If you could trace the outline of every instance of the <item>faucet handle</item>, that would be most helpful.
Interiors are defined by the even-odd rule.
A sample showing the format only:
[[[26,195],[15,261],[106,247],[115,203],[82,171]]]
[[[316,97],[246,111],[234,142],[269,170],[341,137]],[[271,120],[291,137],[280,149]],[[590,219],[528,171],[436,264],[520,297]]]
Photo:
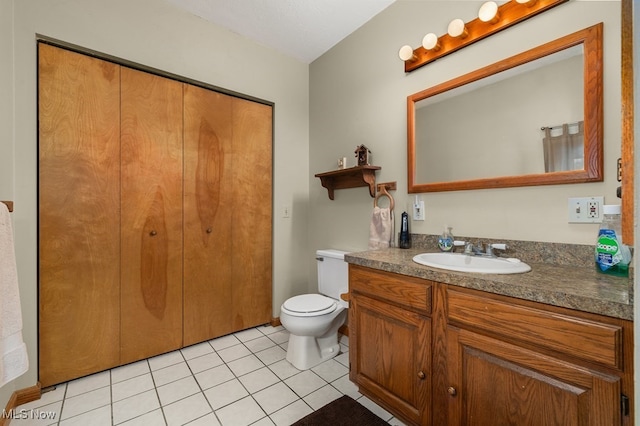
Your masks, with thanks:
[[[500,250],[504,250],[508,249],[508,248],[507,244],[501,243],[495,243],[491,244],[487,244],[486,253],[486,254],[490,256],[494,256],[493,250],[495,249]]]

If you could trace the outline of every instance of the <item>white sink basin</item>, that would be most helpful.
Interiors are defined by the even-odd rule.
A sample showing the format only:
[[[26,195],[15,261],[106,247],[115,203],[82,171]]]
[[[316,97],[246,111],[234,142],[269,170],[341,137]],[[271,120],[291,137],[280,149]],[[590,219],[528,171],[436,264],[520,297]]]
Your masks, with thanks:
[[[424,253],[414,256],[413,261],[426,266],[454,271],[478,273],[503,274],[512,274],[529,272],[532,267],[516,258],[503,258],[474,256],[458,253]]]

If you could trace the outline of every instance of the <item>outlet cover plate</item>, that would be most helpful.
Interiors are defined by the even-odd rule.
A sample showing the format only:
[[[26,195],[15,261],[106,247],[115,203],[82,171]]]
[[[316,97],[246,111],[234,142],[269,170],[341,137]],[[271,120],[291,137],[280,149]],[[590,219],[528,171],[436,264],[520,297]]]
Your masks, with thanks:
[[[592,197],[576,197],[568,199],[568,223],[601,223],[603,216],[602,210],[603,212],[604,196],[596,196]]]

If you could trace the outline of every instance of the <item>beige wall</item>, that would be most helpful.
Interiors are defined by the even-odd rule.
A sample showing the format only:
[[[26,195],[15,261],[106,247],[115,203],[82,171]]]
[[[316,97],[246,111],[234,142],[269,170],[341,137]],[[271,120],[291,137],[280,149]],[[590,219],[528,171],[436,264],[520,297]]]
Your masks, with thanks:
[[[382,167],[377,176],[379,182],[397,181],[398,189],[393,194],[396,200],[396,230],[403,209],[411,214],[410,203],[414,197],[407,194],[406,99],[408,95],[600,22],[604,22],[604,131],[605,181],[596,183],[419,194],[425,203],[426,221],[410,223],[414,233],[441,233],[445,224],[452,226],[454,235],[582,244],[591,244],[599,226],[592,224],[567,224],[567,197],[604,195],[605,202],[616,203],[616,161],[620,154],[620,3],[607,1],[568,2],[407,74],[397,55],[400,46],[407,44],[418,48],[425,33],[445,34],[449,20],[459,18],[468,21],[474,18],[481,2],[463,2],[398,0],[388,8],[312,64],[310,68],[310,223],[309,250],[328,247],[358,250],[367,248],[372,199],[364,188],[337,190],[334,201],[330,201],[314,174],[335,169],[337,158],[347,155],[353,166],[355,146],[364,142],[371,150],[374,164]]]
[[[0,199],[15,200],[13,219],[24,324],[24,337],[28,347],[31,368],[26,374],[0,389],[0,409],[4,407],[13,390],[35,385],[37,378],[37,183],[36,34],[52,38],[275,103],[274,176],[275,181],[274,200],[274,315],[279,315],[279,305],[288,297],[306,290],[308,268],[305,259],[306,237],[306,208],[308,196],[308,65],[251,42],[246,39],[179,10],[160,0],[0,0]],[[279,205],[293,205],[292,218],[281,218]]]

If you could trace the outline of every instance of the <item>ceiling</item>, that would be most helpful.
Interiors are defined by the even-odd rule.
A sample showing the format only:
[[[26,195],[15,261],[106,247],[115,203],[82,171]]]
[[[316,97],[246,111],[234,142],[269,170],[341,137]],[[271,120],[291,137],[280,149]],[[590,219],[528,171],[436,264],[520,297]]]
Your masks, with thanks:
[[[306,63],[313,61],[395,1],[396,0],[166,0],[170,3],[206,20],[226,28],[258,43]]]

